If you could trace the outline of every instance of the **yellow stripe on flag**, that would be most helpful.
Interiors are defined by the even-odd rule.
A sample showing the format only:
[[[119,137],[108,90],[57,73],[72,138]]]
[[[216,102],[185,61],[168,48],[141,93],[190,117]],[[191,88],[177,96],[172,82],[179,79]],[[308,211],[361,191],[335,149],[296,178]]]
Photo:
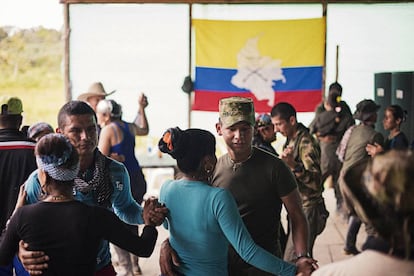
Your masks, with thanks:
[[[325,26],[325,17],[308,19],[265,21],[239,21],[205,20],[193,19],[193,25],[195,29],[196,57],[196,66],[222,68],[237,68],[237,55],[241,49],[245,47],[248,40],[253,38],[258,37],[258,49],[261,56],[268,56],[274,59],[278,59],[282,61],[281,67],[316,66],[323,66],[324,62]]]

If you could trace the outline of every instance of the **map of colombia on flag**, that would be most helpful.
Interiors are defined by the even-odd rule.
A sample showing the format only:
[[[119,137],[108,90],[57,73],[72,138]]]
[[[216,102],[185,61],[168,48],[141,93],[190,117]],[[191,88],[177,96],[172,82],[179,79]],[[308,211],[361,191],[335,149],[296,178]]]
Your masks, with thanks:
[[[322,85],[325,50],[325,18],[286,20],[256,21],[233,21],[192,19],[195,32],[195,95],[192,110],[213,111],[218,111],[218,103],[221,98],[236,96],[249,97],[254,100],[256,112],[269,112],[274,104],[284,101],[291,103],[298,112],[313,112],[322,99]]]

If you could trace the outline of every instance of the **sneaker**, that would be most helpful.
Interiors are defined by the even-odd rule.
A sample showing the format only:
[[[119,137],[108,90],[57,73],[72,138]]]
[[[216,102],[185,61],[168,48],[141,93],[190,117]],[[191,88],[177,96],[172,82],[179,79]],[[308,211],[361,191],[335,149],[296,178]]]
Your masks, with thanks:
[[[344,248],[343,251],[345,255],[356,255],[360,253],[360,252],[357,248],[353,247],[354,248]]]

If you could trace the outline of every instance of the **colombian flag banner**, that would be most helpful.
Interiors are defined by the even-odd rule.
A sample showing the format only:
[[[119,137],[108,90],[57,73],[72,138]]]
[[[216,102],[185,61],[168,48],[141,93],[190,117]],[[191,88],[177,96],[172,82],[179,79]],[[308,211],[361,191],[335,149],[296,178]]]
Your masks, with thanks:
[[[322,86],[325,49],[325,17],[308,19],[265,21],[239,21],[205,20],[193,19],[193,24],[195,31],[195,94],[192,110],[213,111],[218,111],[218,103],[221,98],[236,96],[248,97],[254,100],[256,112],[268,112],[277,102],[290,102],[298,112],[313,112],[322,99]]]

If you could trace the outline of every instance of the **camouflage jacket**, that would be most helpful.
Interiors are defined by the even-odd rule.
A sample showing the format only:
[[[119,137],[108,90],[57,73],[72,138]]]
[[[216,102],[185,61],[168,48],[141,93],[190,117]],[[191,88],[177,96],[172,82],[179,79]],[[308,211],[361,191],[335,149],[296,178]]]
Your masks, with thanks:
[[[297,128],[296,137],[292,139],[287,139],[284,148],[291,146],[293,149],[293,156],[295,160],[299,165],[300,171],[299,173],[294,173],[298,184],[298,188],[301,195],[303,207],[307,207],[318,203],[322,200],[323,184],[321,180],[320,158],[321,154],[319,145],[315,138],[310,134],[308,129],[302,124],[298,122]]]

